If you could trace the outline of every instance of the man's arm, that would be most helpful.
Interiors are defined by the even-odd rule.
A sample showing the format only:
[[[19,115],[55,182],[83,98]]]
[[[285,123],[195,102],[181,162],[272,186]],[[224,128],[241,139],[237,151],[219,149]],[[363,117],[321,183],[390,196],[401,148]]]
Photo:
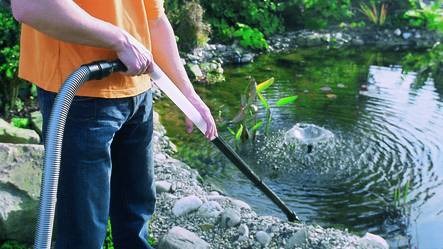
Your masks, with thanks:
[[[68,42],[114,50],[119,58],[128,68],[127,74],[132,75],[139,75],[151,70],[150,66],[152,59],[151,53],[139,42],[124,30],[111,24],[96,18],[90,15],[71,0],[12,0],[11,5],[14,17],[20,22],[22,22],[56,39]]]
[[[186,97],[196,108],[200,113],[206,122],[207,130],[205,135],[208,139],[212,139],[218,136],[215,122],[211,114],[209,109],[197,94],[194,89],[187,75],[183,65],[181,62],[173,30],[166,15],[162,15],[160,18],[153,20],[149,20],[149,27],[151,36],[152,50],[153,55],[156,62],[171,79],[174,83]],[[192,122],[188,119],[186,119],[186,123],[188,132],[192,131]]]

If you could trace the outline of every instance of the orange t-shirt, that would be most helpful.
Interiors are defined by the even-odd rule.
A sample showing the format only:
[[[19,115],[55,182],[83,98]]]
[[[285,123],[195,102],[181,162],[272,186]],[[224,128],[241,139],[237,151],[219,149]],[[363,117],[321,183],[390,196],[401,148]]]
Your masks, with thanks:
[[[50,37],[24,24],[21,31],[19,77],[29,81],[48,91],[58,92],[61,85],[68,75],[84,64],[98,60],[117,59],[116,53],[112,50],[81,45],[64,42]],[[125,30],[151,50],[150,36],[148,24],[149,20],[156,19],[164,15],[163,0],[75,0],[77,4],[90,14],[95,17],[113,24]],[[117,98],[133,96],[145,91],[151,87],[149,75],[130,77],[117,73],[115,73],[103,80],[86,82],[76,95],[107,98]]]

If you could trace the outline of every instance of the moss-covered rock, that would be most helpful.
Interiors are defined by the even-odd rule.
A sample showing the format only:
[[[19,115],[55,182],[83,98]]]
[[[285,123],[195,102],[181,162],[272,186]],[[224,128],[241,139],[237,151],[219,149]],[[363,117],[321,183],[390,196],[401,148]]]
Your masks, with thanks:
[[[0,118],[0,143],[17,143],[32,144],[36,144],[40,143],[40,138],[38,134],[34,130],[18,128],[13,126],[4,120]]]

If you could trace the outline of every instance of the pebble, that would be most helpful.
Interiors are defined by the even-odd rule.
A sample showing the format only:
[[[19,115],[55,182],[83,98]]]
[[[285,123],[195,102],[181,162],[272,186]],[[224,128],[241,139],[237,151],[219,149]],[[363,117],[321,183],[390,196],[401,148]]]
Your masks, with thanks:
[[[362,85],[361,85],[360,89],[363,91],[368,91],[368,85],[364,84]]]
[[[387,242],[381,237],[377,235],[368,232],[360,239],[360,243],[363,245],[367,246],[368,248],[385,249],[389,249],[389,246]]]
[[[240,210],[242,209],[251,210],[251,209],[250,205],[243,201],[242,200],[234,199],[230,198],[232,199],[230,199],[232,204],[234,205],[236,209]]]
[[[325,87],[321,87],[320,90],[324,93],[328,93],[332,92],[332,88],[328,86],[323,86]]]
[[[224,210],[221,216],[221,226],[226,228],[233,227],[239,224],[241,220],[241,216],[239,212],[234,209],[230,208],[228,208]]]
[[[209,202],[205,202],[203,205],[202,204],[198,210],[197,214],[201,217],[206,218],[215,218],[219,216],[222,213],[223,209],[219,203],[215,201],[207,201]]]
[[[402,34],[403,39],[408,40],[411,36],[412,38],[412,33],[406,32]]]
[[[199,237],[194,233],[186,229],[181,227],[175,226],[169,230],[167,234],[163,237],[159,243],[158,248],[161,249],[209,249],[211,245]]]
[[[258,231],[256,234],[256,238],[259,243],[263,246],[265,247],[269,244],[271,240],[271,236],[267,233],[263,231]]]
[[[402,32],[398,27],[394,32],[394,33],[396,36],[400,36],[402,33]]]
[[[176,216],[182,216],[187,214],[198,209],[203,203],[202,203],[201,199],[194,195],[192,195],[183,198],[175,202],[174,206],[172,210],[173,214]]]
[[[239,233],[239,237],[238,237],[237,241],[241,242],[242,241],[248,240],[249,236],[249,229],[247,225],[246,224],[242,224],[238,227],[237,232]]]
[[[288,249],[297,248],[295,247],[300,247],[306,243],[307,242],[308,234],[307,230],[303,228],[302,228],[290,237],[285,247]]]
[[[170,182],[166,181],[156,181],[155,184],[156,188],[156,192],[160,194],[165,192],[167,193],[171,192],[172,186],[172,184]]]

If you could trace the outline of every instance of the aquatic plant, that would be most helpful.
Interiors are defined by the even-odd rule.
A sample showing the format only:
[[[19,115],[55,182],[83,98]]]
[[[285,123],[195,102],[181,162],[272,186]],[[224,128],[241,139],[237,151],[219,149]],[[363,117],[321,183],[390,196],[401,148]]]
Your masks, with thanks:
[[[407,197],[410,190],[410,181],[407,181],[404,185],[394,189],[394,203],[396,207],[398,207],[406,205],[408,201]]]
[[[371,7],[364,3],[361,3],[360,6],[359,11],[365,15],[372,23],[379,26],[383,26],[385,24],[388,12],[387,11],[387,5],[385,4],[381,4],[379,12],[378,10],[374,3],[371,3]]]
[[[243,94],[241,95],[240,102],[240,109],[236,116],[229,122],[232,124],[239,124],[238,128],[234,130],[228,126],[228,130],[237,142],[243,142],[249,139],[254,139],[257,133],[264,124],[264,134],[268,136],[272,118],[272,113],[271,106],[263,95],[262,93],[271,86],[276,81],[273,77],[257,85],[255,79],[249,76],[249,83]],[[276,101],[276,107],[281,107],[293,103],[297,100],[298,96],[287,96]],[[265,116],[263,119],[259,119],[257,115],[258,111],[257,98],[265,110]]]

